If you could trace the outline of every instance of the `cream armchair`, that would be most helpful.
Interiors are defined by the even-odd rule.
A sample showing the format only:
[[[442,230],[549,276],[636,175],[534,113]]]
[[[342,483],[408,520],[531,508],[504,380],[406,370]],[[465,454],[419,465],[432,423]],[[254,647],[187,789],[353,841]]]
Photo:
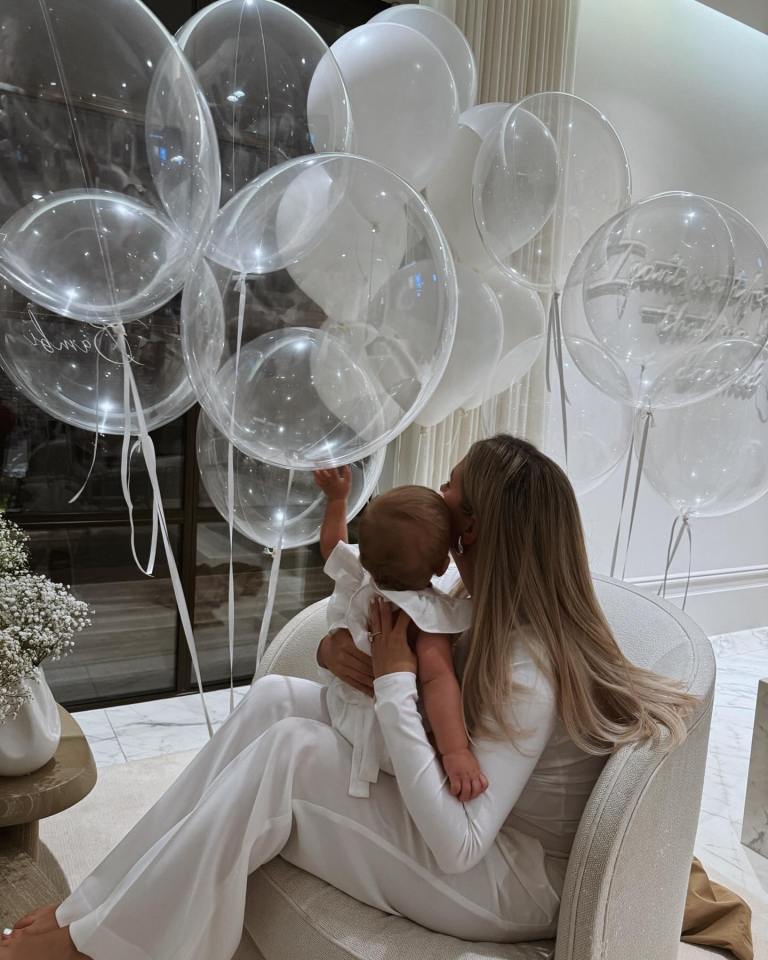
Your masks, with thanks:
[[[677,953],[704,776],[715,679],[715,661],[709,640],[687,616],[668,603],[642,594],[623,583],[595,576],[599,599],[622,649],[634,663],[684,681],[688,690],[703,697],[702,707],[689,721],[689,736],[683,746],[666,757],[647,746],[624,748],[609,758],[587,804],[572,849],[562,899],[556,940],[523,944],[471,943],[429,931],[403,918],[391,916],[359,902],[278,857],[249,877],[243,939],[235,960],[476,960],[545,960],[675,960]],[[287,624],[271,644],[256,676],[270,673],[315,678],[315,648],[325,632],[325,600],[308,608]]]

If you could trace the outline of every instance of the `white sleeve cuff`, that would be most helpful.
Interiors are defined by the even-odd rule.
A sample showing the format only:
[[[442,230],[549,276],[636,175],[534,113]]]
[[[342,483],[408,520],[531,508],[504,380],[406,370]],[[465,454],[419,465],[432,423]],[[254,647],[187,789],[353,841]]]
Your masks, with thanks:
[[[380,676],[374,680],[374,691],[377,702],[400,702],[411,697],[417,697],[416,674],[410,671],[399,671]]]

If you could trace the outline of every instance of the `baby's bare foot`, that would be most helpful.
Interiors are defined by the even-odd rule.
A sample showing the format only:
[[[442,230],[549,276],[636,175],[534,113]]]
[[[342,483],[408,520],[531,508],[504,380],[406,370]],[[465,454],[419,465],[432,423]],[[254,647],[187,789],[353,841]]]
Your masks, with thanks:
[[[3,941],[11,939],[18,939],[22,932],[27,935],[44,933],[54,929],[58,929],[59,925],[55,918],[55,912],[60,902],[55,902],[39,908],[22,917],[15,923],[11,934],[2,934]]]

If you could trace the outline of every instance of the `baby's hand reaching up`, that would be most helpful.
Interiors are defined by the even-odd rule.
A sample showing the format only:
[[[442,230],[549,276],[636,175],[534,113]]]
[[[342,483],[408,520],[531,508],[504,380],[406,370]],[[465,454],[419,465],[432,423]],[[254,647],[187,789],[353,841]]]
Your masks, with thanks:
[[[471,750],[466,749],[444,754],[441,758],[444,770],[449,779],[450,792],[462,802],[467,802],[478,796],[486,790],[488,786],[487,778],[483,774]]]
[[[351,485],[351,468],[347,465],[341,467],[314,471],[313,475],[317,485],[325,494],[328,500],[346,500],[349,496]]]

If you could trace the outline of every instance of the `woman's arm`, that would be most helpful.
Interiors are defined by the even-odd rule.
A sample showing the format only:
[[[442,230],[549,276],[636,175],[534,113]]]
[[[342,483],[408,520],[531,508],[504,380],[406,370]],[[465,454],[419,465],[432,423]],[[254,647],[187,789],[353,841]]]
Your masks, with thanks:
[[[404,629],[402,641],[391,622],[391,614],[382,612],[380,621],[374,620],[373,630],[382,632],[374,643],[375,709],[405,805],[443,872],[459,873],[474,867],[491,848],[502,825],[514,807],[552,734],[556,718],[556,701],[550,683],[523,648],[517,650],[511,667],[514,680],[526,688],[505,710],[505,718],[511,723],[530,732],[513,743],[508,739],[474,738],[473,751],[489,781],[488,790],[470,802],[461,803],[448,792],[445,775],[434,750],[427,739],[416,705],[417,699],[415,663],[395,672],[387,671],[387,664],[403,662]]]
[[[373,673],[371,657],[357,648],[348,629],[341,628],[324,636],[317,649],[316,658],[318,665],[365,694],[373,698]]]

